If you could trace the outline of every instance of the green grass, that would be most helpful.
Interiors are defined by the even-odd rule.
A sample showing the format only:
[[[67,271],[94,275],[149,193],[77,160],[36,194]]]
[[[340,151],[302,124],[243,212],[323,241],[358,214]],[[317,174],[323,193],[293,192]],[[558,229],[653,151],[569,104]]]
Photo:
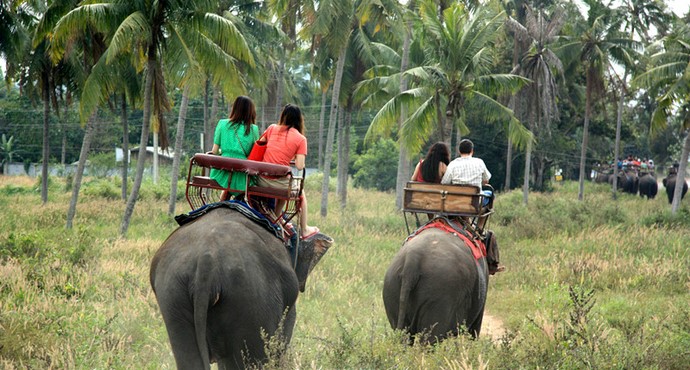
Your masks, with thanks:
[[[394,205],[394,194],[348,189],[348,208],[340,210],[337,199],[331,193],[328,218],[319,217],[320,178],[314,175],[307,182],[311,222],[337,241],[308,279],[306,292],[298,299],[298,319],[288,356],[271,361],[268,368],[383,369],[441,368],[446,369],[586,368],[609,369],[684,369],[690,361],[690,214],[686,198],[678,215],[671,215],[665,196],[649,201],[623,194],[614,202],[606,185],[586,184],[584,202],[577,202],[577,183],[557,185],[552,193],[531,194],[525,207],[519,190],[499,195],[490,225],[497,235],[506,271],[491,278],[486,312],[503,326],[490,334],[485,328],[478,341],[463,336],[430,348],[401,345],[401,335],[389,327],[381,297],[382,280],[389,263],[406,236],[404,220]],[[167,212],[166,179],[157,186],[145,183],[125,240],[117,237],[124,208],[117,180],[86,179],[72,230],[64,229],[70,193],[63,179],[51,178],[49,202],[42,206],[36,180],[19,177],[0,177],[0,203],[5,211],[0,216],[0,368],[170,369],[174,364],[163,322],[148,282],[150,258],[176,225]],[[187,211],[187,203],[180,196],[177,213]]]

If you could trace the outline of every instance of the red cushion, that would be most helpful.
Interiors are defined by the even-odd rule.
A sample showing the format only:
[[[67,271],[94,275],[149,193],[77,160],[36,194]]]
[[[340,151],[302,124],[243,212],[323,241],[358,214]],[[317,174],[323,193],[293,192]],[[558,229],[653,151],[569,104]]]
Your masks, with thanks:
[[[207,167],[237,172],[243,172],[252,175],[257,175],[277,177],[285,177],[291,173],[291,168],[287,166],[271,163],[225,157],[209,154],[198,153],[194,155],[193,160],[196,164],[203,167]]]

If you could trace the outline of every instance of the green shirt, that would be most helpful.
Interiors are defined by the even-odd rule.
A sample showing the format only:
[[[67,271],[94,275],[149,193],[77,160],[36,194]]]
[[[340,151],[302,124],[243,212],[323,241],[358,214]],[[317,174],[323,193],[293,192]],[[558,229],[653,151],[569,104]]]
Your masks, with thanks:
[[[253,124],[251,126],[249,135],[245,135],[245,126],[242,124],[236,124],[226,119],[218,121],[214,136],[214,144],[220,145],[220,153],[223,157],[227,157],[241,159],[246,159],[254,143],[259,137],[259,129],[257,125]],[[234,172],[230,181],[229,188],[240,190],[246,189],[246,174]],[[230,171],[211,169],[210,177],[223,186],[226,186],[230,177]],[[233,195],[238,194],[233,191]]]

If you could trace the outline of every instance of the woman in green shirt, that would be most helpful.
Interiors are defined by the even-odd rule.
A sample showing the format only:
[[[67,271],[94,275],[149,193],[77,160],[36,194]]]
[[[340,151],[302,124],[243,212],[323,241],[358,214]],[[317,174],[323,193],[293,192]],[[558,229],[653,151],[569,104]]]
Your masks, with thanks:
[[[255,123],[256,115],[255,107],[251,99],[245,96],[238,96],[234,102],[229,119],[223,119],[219,121],[214,134],[214,144],[212,150],[212,154],[220,154],[220,156],[241,159],[246,159],[250,152],[254,143],[259,137],[259,131],[258,127]],[[230,180],[229,187],[232,189],[246,189],[246,185],[247,178],[246,174],[235,172]],[[230,177],[230,172],[223,170],[211,169],[210,177],[218,182],[221,186],[226,186]],[[231,192],[233,196],[239,194],[236,192]]]

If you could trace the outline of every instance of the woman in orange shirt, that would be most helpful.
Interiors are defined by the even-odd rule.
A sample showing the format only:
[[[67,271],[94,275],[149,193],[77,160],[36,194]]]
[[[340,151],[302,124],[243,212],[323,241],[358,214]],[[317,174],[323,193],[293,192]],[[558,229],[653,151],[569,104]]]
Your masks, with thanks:
[[[294,105],[288,104],[284,107],[278,123],[273,125],[266,130],[267,134],[267,144],[263,160],[265,162],[279,164],[289,166],[294,159],[296,169],[301,170],[305,167],[305,162],[307,151],[307,140],[304,134],[304,121],[300,108]],[[314,235],[319,232],[319,228],[307,225],[307,203],[306,196],[303,195],[300,212],[300,219],[301,237],[305,239]],[[285,189],[289,186],[288,180],[284,178],[278,179],[273,179],[262,177],[258,177],[259,186]],[[285,204],[285,201],[278,201],[276,205],[276,211],[278,214]]]

